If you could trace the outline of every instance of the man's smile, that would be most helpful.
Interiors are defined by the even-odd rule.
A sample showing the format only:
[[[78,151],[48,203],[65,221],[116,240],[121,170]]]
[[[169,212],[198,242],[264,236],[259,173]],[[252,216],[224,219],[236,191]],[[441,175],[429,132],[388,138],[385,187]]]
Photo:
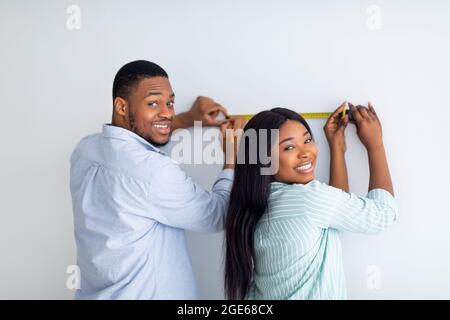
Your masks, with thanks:
[[[167,135],[170,133],[171,129],[171,122],[169,121],[161,121],[157,122],[153,122],[151,127],[155,128],[158,133],[163,135]]]

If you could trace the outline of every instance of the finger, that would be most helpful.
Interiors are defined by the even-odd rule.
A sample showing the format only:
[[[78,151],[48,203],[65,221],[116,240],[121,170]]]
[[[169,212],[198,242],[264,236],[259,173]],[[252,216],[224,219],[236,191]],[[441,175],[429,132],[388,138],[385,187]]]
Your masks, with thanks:
[[[368,107],[361,105],[357,106],[361,108],[361,112],[364,118],[368,119],[369,120],[376,120],[376,119],[372,114],[372,113],[369,109]]]
[[[378,119],[377,113],[376,112],[371,102],[369,100],[368,105],[369,109],[373,116],[377,119]]]
[[[356,108],[358,109],[361,115],[364,119],[371,119],[370,115],[368,114],[368,110],[365,106],[359,105]]]
[[[340,119],[339,123],[338,124],[335,129],[335,132],[341,132],[345,131],[346,128],[348,123],[348,118],[347,114],[344,118]]]
[[[220,126],[221,130],[223,128],[225,128],[231,127],[230,121],[227,121],[223,122]]]
[[[344,101],[333,113],[331,117],[336,118],[334,119],[339,118],[340,118],[341,115],[344,109],[348,106],[348,102],[346,101]]]
[[[230,122],[228,121],[225,122],[220,125],[220,130],[222,135],[225,135],[226,130],[231,128],[232,126]]]
[[[226,125],[227,124],[223,124],[221,125],[220,126],[220,133],[222,138],[225,137]]]
[[[208,121],[206,122],[208,126],[220,126],[225,124],[229,124],[229,120],[223,119],[225,120],[208,119]]]
[[[222,116],[218,118],[219,114],[223,111],[221,110],[216,110],[218,109],[215,110],[205,114],[204,117],[206,121],[207,124],[212,126],[216,126],[226,122],[230,120],[225,118],[228,116],[222,117]]]
[[[234,123],[233,127],[237,129],[241,129],[244,128],[248,121],[245,119],[241,117],[234,119]]]
[[[349,122],[349,117],[347,114],[346,116],[342,118],[339,125],[339,129],[345,130],[345,129],[347,126]]]
[[[334,111],[333,115],[339,115],[348,104],[347,101],[345,101]]]
[[[222,116],[220,119],[217,119],[220,113],[219,111],[216,111],[208,114],[207,113],[207,117],[209,117],[216,120],[223,120]]]
[[[225,119],[223,120],[216,120],[219,124],[220,125],[230,122],[229,121]]]
[[[347,102],[345,100],[329,117],[326,122],[325,127],[329,127],[333,125],[338,123],[340,118],[340,115],[345,107],[347,106]]]
[[[225,127],[224,131],[223,129],[222,137],[225,138],[227,144],[228,143],[234,144],[235,136],[234,131],[236,130],[232,127]]]
[[[349,116],[349,122],[354,122],[356,121],[354,117],[352,112],[351,111],[354,106],[352,103],[348,102],[349,109],[347,113]]]
[[[355,121],[357,123],[361,122],[363,119],[362,115],[360,114],[359,109],[354,106],[353,104],[349,104],[350,110]]]
[[[226,117],[228,114],[227,109],[221,105],[217,103],[214,104],[209,106],[208,105],[206,113],[209,114],[216,112],[222,112]]]
[[[237,117],[232,117],[227,120],[230,122],[231,127],[235,128],[239,126],[241,122],[241,118]]]

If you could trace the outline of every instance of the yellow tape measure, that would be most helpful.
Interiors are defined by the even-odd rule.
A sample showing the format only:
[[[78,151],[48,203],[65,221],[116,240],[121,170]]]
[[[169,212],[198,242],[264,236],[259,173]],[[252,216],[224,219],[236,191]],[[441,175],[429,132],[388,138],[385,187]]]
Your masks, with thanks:
[[[300,113],[301,116],[306,119],[326,119],[330,117],[333,113],[331,112],[311,112],[307,113]],[[228,117],[241,117],[247,120],[251,119],[254,115],[255,114],[241,114],[237,115],[231,115]],[[343,113],[342,111],[342,116],[343,118],[346,114],[347,110],[344,109]]]
[[[333,113],[331,112],[308,112],[304,113],[300,113],[301,116],[306,119],[326,119],[330,117]],[[245,119],[246,120],[251,120],[249,119],[253,118],[254,114],[234,114],[229,116],[233,118],[236,117],[240,117]]]

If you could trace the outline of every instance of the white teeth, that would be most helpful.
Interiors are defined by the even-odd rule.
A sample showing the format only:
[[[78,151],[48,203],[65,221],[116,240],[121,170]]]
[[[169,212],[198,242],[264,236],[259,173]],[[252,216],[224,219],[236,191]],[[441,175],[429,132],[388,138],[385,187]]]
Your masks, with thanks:
[[[308,164],[301,166],[297,167],[296,170],[301,170],[301,171],[310,169],[312,165],[312,164],[310,161]]]
[[[153,126],[157,128],[164,128],[162,129],[168,128],[168,125],[162,125],[154,124]]]

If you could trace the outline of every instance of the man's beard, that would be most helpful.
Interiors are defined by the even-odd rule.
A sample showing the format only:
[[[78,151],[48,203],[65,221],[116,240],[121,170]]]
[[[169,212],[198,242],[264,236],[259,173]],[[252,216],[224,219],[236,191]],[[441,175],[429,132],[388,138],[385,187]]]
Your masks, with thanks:
[[[164,143],[159,143],[154,141],[146,134],[138,129],[136,125],[135,114],[132,112],[130,112],[129,117],[129,121],[130,131],[131,131],[139,136],[154,146],[159,147],[165,146],[169,141],[170,139],[166,140],[168,141]]]

